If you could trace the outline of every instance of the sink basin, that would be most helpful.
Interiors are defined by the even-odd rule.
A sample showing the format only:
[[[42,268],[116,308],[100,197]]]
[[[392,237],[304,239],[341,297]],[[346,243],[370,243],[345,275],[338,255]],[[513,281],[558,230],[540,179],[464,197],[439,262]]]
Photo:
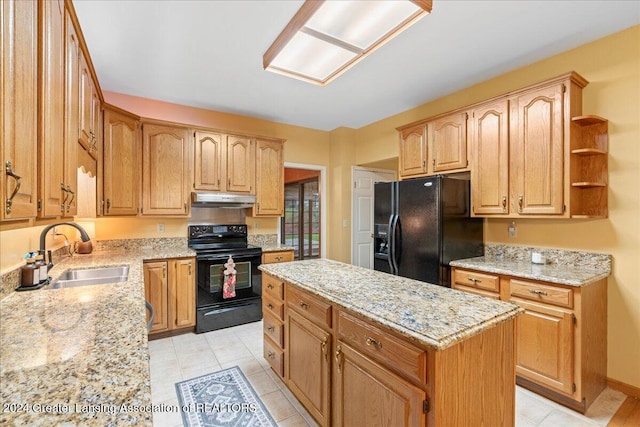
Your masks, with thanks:
[[[129,266],[113,266],[108,267],[89,269],[81,269],[67,270],[55,280],[51,284],[50,289],[65,288],[123,282],[128,280]]]

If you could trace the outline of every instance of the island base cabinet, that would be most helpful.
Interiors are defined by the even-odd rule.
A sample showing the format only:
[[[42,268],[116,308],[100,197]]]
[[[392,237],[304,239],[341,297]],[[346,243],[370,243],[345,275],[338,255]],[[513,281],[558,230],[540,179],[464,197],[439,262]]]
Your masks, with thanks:
[[[288,354],[286,368],[287,386],[320,425],[325,426],[330,425],[329,411],[330,383],[330,377],[329,360],[331,335],[316,325],[307,320],[291,309],[287,314],[288,336]]]
[[[424,404],[426,397],[426,392],[387,370],[339,340],[334,356],[335,360],[334,378],[335,388],[333,405],[335,413],[334,420],[334,425],[344,427],[384,427],[388,426],[401,427],[412,427],[425,426]]]
[[[441,351],[429,352],[428,373],[433,390],[427,422],[428,426],[450,426],[465,427],[488,426],[515,426],[515,332],[514,319],[510,319],[486,330],[481,333]]]

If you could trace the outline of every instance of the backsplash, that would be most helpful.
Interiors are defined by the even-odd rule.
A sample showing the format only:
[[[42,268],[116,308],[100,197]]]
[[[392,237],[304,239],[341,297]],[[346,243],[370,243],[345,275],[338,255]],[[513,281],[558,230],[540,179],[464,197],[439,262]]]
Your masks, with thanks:
[[[500,260],[505,259],[527,262],[531,262],[531,253],[536,252],[542,254],[546,259],[548,264],[563,265],[586,268],[601,268],[611,270],[611,255],[607,254],[588,252],[536,247],[514,246],[501,244],[485,243],[485,257],[492,258]]]
[[[276,246],[278,243],[277,234],[259,234],[253,235],[249,234],[248,237],[248,243],[251,245],[264,247],[262,246]]]
[[[95,252],[124,250],[128,251],[132,250],[135,251],[174,248],[187,248],[187,238],[179,237],[174,238],[150,238],[128,239],[101,240],[93,241],[93,251]],[[14,289],[20,285],[20,267],[0,276],[0,300],[9,295]],[[52,252],[54,264],[57,264],[62,258],[70,256],[69,251],[69,247],[64,246]]]

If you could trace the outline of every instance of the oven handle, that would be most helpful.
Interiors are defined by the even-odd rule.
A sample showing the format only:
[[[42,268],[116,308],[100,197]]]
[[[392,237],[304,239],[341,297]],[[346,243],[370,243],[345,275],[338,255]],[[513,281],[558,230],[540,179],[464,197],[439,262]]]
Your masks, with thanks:
[[[217,238],[234,237],[246,237],[246,235],[241,233],[235,233],[231,232],[229,233],[203,233],[192,237],[192,239],[195,238],[199,239],[202,238],[208,238],[213,237]]]

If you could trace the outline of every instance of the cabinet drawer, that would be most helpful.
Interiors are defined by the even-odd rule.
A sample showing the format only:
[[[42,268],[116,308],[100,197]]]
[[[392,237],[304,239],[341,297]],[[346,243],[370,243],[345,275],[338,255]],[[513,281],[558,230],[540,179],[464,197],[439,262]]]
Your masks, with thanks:
[[[497,293],[471,287],[454,284],[452,287],[453,289],[458,290],[465,292],[471,293],[482,296],[498,300],[500,300],[500,294]]]
[[[284,377],[284,354],[283,350],[277,347],[269,338],[265,337],[263,345],[263,356],[268,362],[272,368],[280,377]]]
[[[263,281],[262,285],[263,293],[272,297],[278,300],[283,300],[284,296],[284,282],[276,278],[265,273],[263,273]]]
[[[366,355],[371,356],[392,370],[399,371],[410,379],[422,384],[426,383],[427,373],[426,352],[387,334],[387,333],[348,314],[340,312],[338,318],[338,332],[340,338],[354,346]]]
[[[266,294],[262,296],[263,308],[263,313],[270,313],[280,320],[284,320],[284,304],[282,300],[277,300],[273,298]]]
[[[283,323],[278,320],[273,316],[268,313],[264,313],[263,320],[263,331],[265,335],[272,339],[273,342],[281,348],[285,347],[284,346],[284,330]]]
[[[262,257],[262,263],[277,263],[282,262],[293,261],[294,257],[293,251],[279,251],[277,252],[263,252]]]
[[[541,284],[534,282],[528,282],[515,279],[510,279],[510,295],[534,301],[542,302],[568,308],[573,308],[573,290],[565,288]]]
[[[321,325],[325,325],[331,328],[331,305],[308,293],[289,286],[287,288],[287,303],[288,307],[294,308],[304,316],[313,321],[317,322]]]
[[[500,292],[500,282],[498,276],[464,270],[456,269],[454,271],[454,283],[464,286],[487,290],[489,291]]]

